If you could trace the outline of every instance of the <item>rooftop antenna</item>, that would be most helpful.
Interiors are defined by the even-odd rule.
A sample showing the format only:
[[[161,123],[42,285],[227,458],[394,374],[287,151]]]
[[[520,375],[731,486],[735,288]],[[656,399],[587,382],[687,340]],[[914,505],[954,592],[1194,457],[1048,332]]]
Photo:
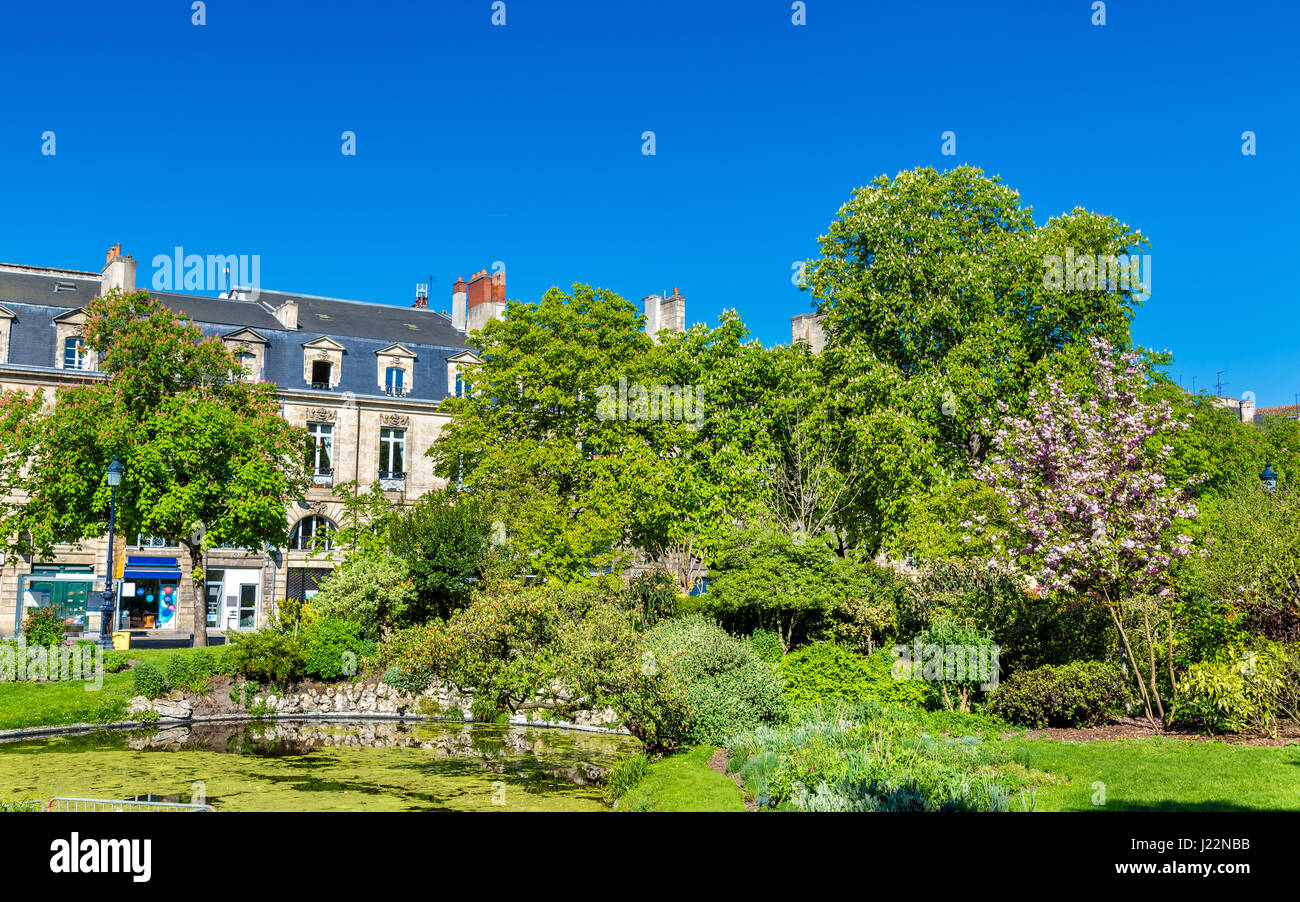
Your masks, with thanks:
[[[1224,382],[1221,377],[1228,371],[1222,370],[1216,370],[1216,394],[1222,397],[1223,393],[1223,386],[1230,383]]]

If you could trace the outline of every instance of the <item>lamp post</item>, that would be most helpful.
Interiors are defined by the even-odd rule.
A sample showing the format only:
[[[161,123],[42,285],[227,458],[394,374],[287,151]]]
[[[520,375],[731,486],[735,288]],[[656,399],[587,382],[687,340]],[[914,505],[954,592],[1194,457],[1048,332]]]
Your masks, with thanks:
[[[1266,461],[1264,469],[1260,474],[1260,479],[1266,489],[1272,491],[1276,489],[1278,480],[1278,475],[1273,469],[1268,461]]]
[[[112,640],[113,622],[115,618],[115,594],[113,586],[114,572],[114,555],[115,505],[116,489],[121,483],[123,468],[116,455],[106,470],[107,481],[110,488],[110,515],[108,535],[108,566],[104,591],[100,608],[101,620],[101,630],[100,645],[107,649],[112,649]]]

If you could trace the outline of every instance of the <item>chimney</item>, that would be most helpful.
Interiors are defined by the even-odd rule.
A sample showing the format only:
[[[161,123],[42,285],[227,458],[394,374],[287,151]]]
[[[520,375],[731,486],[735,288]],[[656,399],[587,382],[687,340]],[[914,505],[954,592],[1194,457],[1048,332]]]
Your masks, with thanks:
[[[453,287],[452,324],[455,329],[465,333],[467,324],[467,312],[468,284],[459,276]]]
[[[416,296],[414,301],[412,307],[416,309],[428,309],[428,285],[424,283],[418,283],[416,287]]]
[[[663,298],[659,306],[659,330],[667,330],[680,333],[685,332],[685,298],[681,294],[678,288],[674,287],[672,295]]]
[[[467,331],[479,330],[490,320],[503,318],[505,303],[505,274],[500,272],[490,274],[485,270],[479,270],[471,279],[467,287]]]
[[[645,330],[646,334],[653,338],[660,329],[660,307],[662,300],[661,296],[657,294],[651,294],[642,299],[646,318]]]
[[[101,296],[105,295],[114,288],[118,288],[124,293],[129,293],[135,291],[135,282],[137,267],[137,262],[129,255],[122,255],[120,243],[115,245],[106,253],[106,263],[101,275]]]
[[[1243,398],[1240,402],[1239,409],[1241,422],[1246,423],[1253,423],[1255,419],[1256,404],[1253,399]]]
[[[298,305],[296,301],[288,300],[274,311],[274,315],[279,322],[287,329],[296,330],[298,327]]]
[[[791,328],[792,344],[802,341],[808,345],[813,354],[820,353],[824,348],[826,343],[821,314],[808,313],[795,316],[791,318]]]

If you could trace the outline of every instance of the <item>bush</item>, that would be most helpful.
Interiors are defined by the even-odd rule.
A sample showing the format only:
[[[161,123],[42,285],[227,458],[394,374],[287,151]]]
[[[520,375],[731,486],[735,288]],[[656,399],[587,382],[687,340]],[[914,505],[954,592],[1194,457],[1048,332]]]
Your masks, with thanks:
[[[1285,647],[1262,641],[1258,650],[1241,646],[1228,648],[1220,658],[1191,665],[1179,684],[1175,722],[1185,725],[1203,728],[1211,732],[1240,732],[1251,729],[1265,730],[1271,726],[1279,709],[1288,713],[1296,707],[1293,700],[1298,690],[1292,655]]]
[[[720,743],[731,734],[751,729],[763,722],[778,719],[784,714],[781,679],[775,667],[759,658],[750,644],[729,635],[715,622],[705,616],[696,615],[662,622],[646,634],[646,646],[651,655],[647,663],[664,692],[664,702],[679,707],[685,716],[679,741],[691,744]]]
[[[173,689],[186,690],[200,696],[206,692],[213,677],[222,672],[222,660],[225,654],[224,648],[201,648],[188,653],[182,652],[174,654],[167,660],[165,674],[168,685]]]
[[[232,671],[250,681],[282,685],[297,681],[303,676],[305,664],[298,641],[293,637],[275,630],[261,630],[256,632],[234,635],[228,653]]]
[[[355,676],[358,671],[358,661],[364,656],[374,655],[376,645],[362,638],[362,626],[357,622],[333,618],[325,618],[310,623],[302,630],[299,641],[305,673],[323,680],[331,680],[346,676]]]
[[[33,610],[25,619],[23,625],[23,635],[28,646],[48,646],[61,644],[65,635],[64,623],[55,606],[47,605]]]
[[[1095,661],[1081,661],[1059,666],[1045,666],[1032,670],[1016,673],[993,692],[988,708],[989,713],[1012,723],[1037,728],[1048,726],[1077,727],[1098,725],[1123,712],[1129,697],[1128,687],[1119,670],[1112,664]]]
[[[927,681],[893,678],[894,658],[889,650],[881,649],[869,656],[862,656],[829,641],[804,647],[784,657],[779,664],[787,698],[796,704],[815,705],[838,700],[856,703],[867,700],[917,707],[932,707],[938,702],[934,685]]]
[[[384,671],[383,682],[402,693],[413,695],[421,693],[431,685],[435,675],[428,670],[414,669],[409,671],[405,668],[398,666],[390,666]]]
[[[127,669],[130,665],[129,655],[126,651],[112,650],[104,651],[103,658],[103,665],[105,673],[117,673]]]
[[[308,609],[325,618],[351,621],[360,624],[362,638],[378,640],[394,629],[411,622],[417,607],[417,593],[410,570],[401,559],[390,556],[358,555],[323,580],[319,592],[308,604]]]
[[[142,662],[133,669],[133,680],[134,694],[143,696],[149,699],[155,699],[165,694],[168,690],[167,681],[162,671],[156,666],[147,662]]]
[[[778,664],[781,660],[784,653],[779,636],[775,631],[764,629],[758,629],[753,632],[749,639],[750,644],[759,658],[769,663]]]

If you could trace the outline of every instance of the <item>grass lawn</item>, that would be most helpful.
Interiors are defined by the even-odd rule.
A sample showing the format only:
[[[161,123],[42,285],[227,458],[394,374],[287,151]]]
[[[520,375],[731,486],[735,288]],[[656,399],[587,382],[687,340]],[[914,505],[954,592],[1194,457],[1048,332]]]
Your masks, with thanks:
[[[87,691],[87,687],[94,684],[78,681],[40,683],[28,682],[0,682],[0,730],[125,719],[125,708],[133,694],[133,675],[129,670],[120,673],[104,675],[102,687],[95,691]],[[132,660],[147,661],[163,668],[167,658],[174,654],[189,654],[193,649],[131,649],[128,653]]]
[[[1050,740],[1010,740],[1007,744],[1023,746],[1032,756],[1031,767],[1068,779],[1068,783],[1041,787],[1037,790],[1035,811],[1183,811],[1300,810],[1300,744],[1272,748],[1161,738],[1069,742]],[[1093,806],[1096,781],[1105,783],[1105,806]],[[1013,796],[1012,811],[1021,810],[1021,799]]]
[[[711,746],[701,746],[666,757],[651,764],[644,780],[619,800],[618,809],[624,811],[670,811],[693,812],[710,811],[745,812],[740,791],[732,780],[709,767],[708,762],[716,749]]]

